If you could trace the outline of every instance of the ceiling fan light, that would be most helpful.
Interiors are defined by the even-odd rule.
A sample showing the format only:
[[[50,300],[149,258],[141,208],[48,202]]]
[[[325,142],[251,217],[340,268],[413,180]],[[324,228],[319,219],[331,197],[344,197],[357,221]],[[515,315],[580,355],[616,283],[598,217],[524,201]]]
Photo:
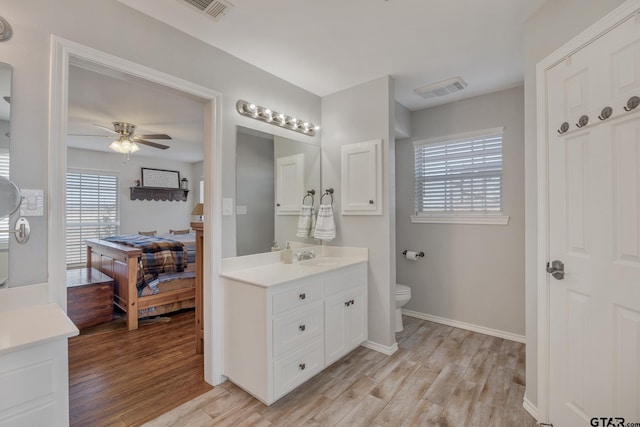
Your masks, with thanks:
[[[131,142],[130,148],[130,152],[133,153],[134,153],[140,150],[140,148],[135,142]]]
[[[113,141],[109,146],[110,149],[116,152],[121,153],[126,153],[123,148],[119,140],[115,140],[117,141]]]

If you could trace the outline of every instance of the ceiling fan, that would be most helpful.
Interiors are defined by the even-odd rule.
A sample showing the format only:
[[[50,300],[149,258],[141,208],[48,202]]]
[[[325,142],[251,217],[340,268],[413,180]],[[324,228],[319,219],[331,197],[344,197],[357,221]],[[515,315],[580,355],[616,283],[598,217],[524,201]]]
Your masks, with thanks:
[[[138,135],[134,134],[136,125],[128,122],[112,122],[112,128],[94,123],[93,126],[103,129],[113,134],[118,135],[118,139],[113,141],[108,147],[114,151],[125,154],[134,153],[140,149],[138,144],[146,145],[155,148],[165,150],[171,147],[151,141],[147,139],[171,140],[172,138],[166,134],[152,134]],[[78,136],[111,137],[103,135],[75,135]]]

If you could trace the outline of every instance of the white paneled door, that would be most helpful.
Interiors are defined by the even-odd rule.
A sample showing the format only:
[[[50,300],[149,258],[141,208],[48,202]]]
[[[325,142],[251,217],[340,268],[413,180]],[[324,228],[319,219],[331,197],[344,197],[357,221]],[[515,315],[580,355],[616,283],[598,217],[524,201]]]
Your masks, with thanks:
[[[588,426],[594,417],[623,417],[628,422],[640,422],[640,107],[626,111],[625,106],[633,107],[633,96],[640,96],[640,20],[631,19],[607,33],[547,71],[549,199],[549,258],[564,263],[564,278],[559,264],[549,266],[555,277],[550,277],[550,374],[549,417],[554,426]]]

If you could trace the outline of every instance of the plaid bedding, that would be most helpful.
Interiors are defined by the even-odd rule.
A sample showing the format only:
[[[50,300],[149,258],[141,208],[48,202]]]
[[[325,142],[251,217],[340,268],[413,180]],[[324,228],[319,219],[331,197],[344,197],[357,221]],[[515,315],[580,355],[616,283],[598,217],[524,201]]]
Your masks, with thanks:
[[[138,248],[142,249],[142,254],[139,259],[139,263],[137,277],[137,288],[140,289],[147,285],[157,278],[159,274],[166,273],[183,272],[187,265],[187,251],[184,245],[177,241],[165,238],[153,236],[145,236],[144,235],[128,235],[105,237],[103,240]]]

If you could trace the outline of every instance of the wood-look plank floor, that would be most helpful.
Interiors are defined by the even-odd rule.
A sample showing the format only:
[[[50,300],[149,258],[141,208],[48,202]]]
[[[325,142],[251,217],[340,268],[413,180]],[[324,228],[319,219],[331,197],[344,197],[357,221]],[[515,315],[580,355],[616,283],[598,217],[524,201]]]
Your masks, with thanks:
[[[144,425],[150,427],[191,426],[369,426],[534,427],[537,423],[522,407],[525,384],[525,348],[522,344],[404,316],[405,330],[397,335],[399,350],[390,357],[362,347],[355,350],[274,404],[268,407],[231,383],[227,382]]]
[[[170,322],[141,325],[138,330],[127,332],[123,322],[101,325],[82,331],[80,335],[69,340],[70,426],[138,426],[212,389],[203,379],[203,356],[195,353],[195,313],[191,310],[165,315],[171,318]]]

